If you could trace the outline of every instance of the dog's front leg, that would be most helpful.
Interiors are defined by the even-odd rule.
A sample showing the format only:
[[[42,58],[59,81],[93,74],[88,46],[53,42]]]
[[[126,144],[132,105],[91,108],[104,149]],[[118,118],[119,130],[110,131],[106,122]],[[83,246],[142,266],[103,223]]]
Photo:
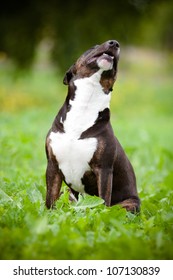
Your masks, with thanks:
[[[57,165],[54,161],[50,160],[48,160],[48,163],[46,173],[47,195],[46,193],[46,204],[47,208],[53,208],[54,204],[54,203],[58,198],[60,194],[60,191],[62,183],[62,176],[59,169],[58,169]]]
[[[100,197],[105,201],[105,205],[108,206],[112,205],[111,204],[112,188],[112,184],[113,174],[112,169],[105,169],[96,167],[94,171],[97,179],[97,184],[99,197]]]

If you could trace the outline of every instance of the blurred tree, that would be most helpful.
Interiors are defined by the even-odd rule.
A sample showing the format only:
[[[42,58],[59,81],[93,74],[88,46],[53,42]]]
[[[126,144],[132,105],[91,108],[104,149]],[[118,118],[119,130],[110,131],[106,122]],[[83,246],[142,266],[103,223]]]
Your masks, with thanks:
[[[73,1],[51,0],[47,1],[41,0],[27,0],[23,1],[17,0],[7,0],[1,4],[0,15],[0,50],[6,53],[19,67],[26,67],[30,65],[33,60],[36,48],[38,44],[44,37],[48,37],[53,41],[52,56],[53,61],[63,70],[70,66],[78,55],[86,49],[93,45],[112,38],[117,40],[124,44],[145,43],[153,43],[149,34],[153,34],[153,24],[157,38],[160,43],[164,40],[166,47],[173,48],[172,14],[173,8],[172,1],[154,0],[126,0],[122,1],[116,0],[112,1],[98,0],[89,0],[83,1],[79,0]],[[161,4],[164,9],[159,8]],[[156,18],[159,14],[159,19]]]
[[[167,50],[172,52],[173,50],[173,1],[171,0],[163,1],[165,0],[153,0],[148,7],[139,23],[139,30],[141,31],[135,41],[136,41],[137,44],[143,44],[154,47],[156,49],[160,48],[161,49]]]
[[[40,31],[42,26],[41,21],[41,13],[33,7],[32,1],[27,0],[22,2],[18,1],[12,1],[6,0],[1,4],[0,15],[0,51],[7,53],[8,56],[12,58],[17,65],[21,67],[26,67],[30,65],[32,60],[34,56],[35,48],[40,39]]]
[[[84,2],[80,1],[76,1],[76,5],[71,1],[62,2],[60,6],[58,2],[56,2],[57,6],[54,10],[56,14],[59,8],[61,12],[58,16],[54,15],[51,17],[54,21],[52,25],[54,28],[54,42],[53,57],[60,65],[62,69],[64,65],[70,65],[81,52],[91,46],[102,42],[109,39],[113,38],[126,43],[131,41],[135,31],[133,27],[136,24],[140,17],[140,13],[133,5],[129,4],[129,1],[122,1],[117,4],[118,1],[110,1],[97,0],[93,1],[89,0]]]

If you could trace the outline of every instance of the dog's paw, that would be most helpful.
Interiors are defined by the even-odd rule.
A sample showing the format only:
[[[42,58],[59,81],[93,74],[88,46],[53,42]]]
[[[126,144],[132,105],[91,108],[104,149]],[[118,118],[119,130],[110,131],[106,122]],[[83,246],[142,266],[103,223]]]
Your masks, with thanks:
[[[119,203],[120,205],[128,211],[133,213],[137,213],[140,212],[140,203],[139,199],[132,198],[128,198],[130,199],[127,199]]]

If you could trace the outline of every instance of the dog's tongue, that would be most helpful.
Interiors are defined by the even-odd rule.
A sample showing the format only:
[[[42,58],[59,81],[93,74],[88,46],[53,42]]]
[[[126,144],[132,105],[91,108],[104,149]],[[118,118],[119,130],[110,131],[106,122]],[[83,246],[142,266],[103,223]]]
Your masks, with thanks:
[[[97,60],[97,64],[99,68],[104,70],[105,71],[112,69],[113,65],[113,57],[108,55],[109,54],[102,53],[104,54],[100,56]]]

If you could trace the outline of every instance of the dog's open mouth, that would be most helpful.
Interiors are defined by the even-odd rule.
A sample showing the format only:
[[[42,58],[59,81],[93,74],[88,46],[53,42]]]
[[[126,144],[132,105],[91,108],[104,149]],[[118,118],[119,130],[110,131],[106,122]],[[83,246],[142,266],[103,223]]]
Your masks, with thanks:
[[[113,61],[115,59],[114,54],[111,52],[102,52],[100,53],[99,53],[90,58],[89,58],[87,62],[90,63],[91,63],[97,60],[99,57],[104,56],[106,56],[104,57],[109,59],[110,57]]]
[[[110,70],[113,68],[114,58],[114,56],[111,56],[105,53],[102,54],[102,55],[97,58],[96,62],[99,68],[105,71]]]
[[[92,64],[96,64],[98,66],[102,68],[102,64],[101,61],[102,61],[104,65],[103,64],[103,68],[105,68],[105,70],[109,70],[114,67],[116,67],[117,64],[118,54],[115,50],[115,52],[109,50],[109,51],[102,52],[98,53],[92,57],[91,57],[87,60],[87,64],[92,65]]]
[[[103,54],[96,56],[97,60],[100,58],[103,58],[104,59],[113,61],[114,59],[114,55],[110,53],[109,54],[104,52]]]

